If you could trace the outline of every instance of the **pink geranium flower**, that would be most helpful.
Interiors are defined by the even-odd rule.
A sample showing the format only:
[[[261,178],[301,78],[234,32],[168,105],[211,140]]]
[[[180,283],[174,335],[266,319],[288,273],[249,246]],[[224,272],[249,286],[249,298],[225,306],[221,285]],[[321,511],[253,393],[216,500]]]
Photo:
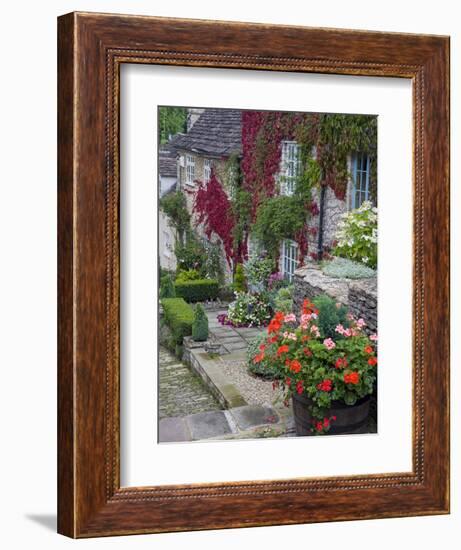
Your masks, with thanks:
[[[328,338],[323,341],[324,346],[329,350],[334,349],[336,346],[335,342],[330,338]]]
[[[284,320],[284,322],[288,323],[291,322],[296,322],[296,316],[292,313],[285,315]]]
[[[378,341],[378,337],[377,334],[373,334],[369,336],[369,339],[372,341]]]

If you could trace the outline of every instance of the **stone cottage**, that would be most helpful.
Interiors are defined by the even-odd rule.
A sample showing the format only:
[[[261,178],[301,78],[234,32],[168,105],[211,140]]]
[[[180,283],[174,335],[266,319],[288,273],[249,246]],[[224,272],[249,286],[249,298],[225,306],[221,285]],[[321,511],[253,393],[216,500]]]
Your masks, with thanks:
[[[177,188],[183,192],[187,198],[188,209],[192,214],[192,207],[198,182],[208,182],[213,167],[220,180],[224,182],[224,173],[227,160],[233,155],[242,156],[242,111],[231,109],[188,109],[188,133],[175,135],[173,147],[176,160]],[[309,252],[315,256],[320,248],[328,250],[334,243],[337,227],[342,215],[349,210],[359,207],[366,200],[374,200],[371,185],[371,162],[369,157],[362,153],[352,153],[348,159],[348,168],[351,175],[344,200],[338,199],[331,187],[326,187],[323,197],[318,190],[314,190],[314,200],[321,206],[320,211],[312,216],[309,222]],[[292,195],[301,164],[300,153],[300,146],[293,140],[283,140],[281,144],[281,158],[278,178],[280,183],[280,193]],[[297,242],[288,239],[282,242],[279,259],[279,269],[287,279],[292,280],[299,263]],[[223,259],[227,282],[232,280],[232,271]],[[249,235],[249,253],[255,250],[257,245]],[[323,228],[319,240],[319,227]]]

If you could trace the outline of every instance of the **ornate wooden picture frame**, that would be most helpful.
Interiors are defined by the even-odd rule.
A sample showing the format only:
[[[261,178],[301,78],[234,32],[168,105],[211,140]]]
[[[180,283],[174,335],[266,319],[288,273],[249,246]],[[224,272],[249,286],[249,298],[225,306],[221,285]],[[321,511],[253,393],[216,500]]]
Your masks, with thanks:
[[[71,537],[92,537],[112,535],[437,514],[449,512],[449,41],[447,37],[130,16],[72,13],[58,18],[59,73],[58,112],[59,161],[58,166],[59,293],[58,364],[58,532]],[[372,76],[404,77],[412,80],[414,117],[413,138],[414,229],[413,292],[413,471],[375,475],[140,487],[120,487],[119,234],[119,87],[121,63],[129,63]]]

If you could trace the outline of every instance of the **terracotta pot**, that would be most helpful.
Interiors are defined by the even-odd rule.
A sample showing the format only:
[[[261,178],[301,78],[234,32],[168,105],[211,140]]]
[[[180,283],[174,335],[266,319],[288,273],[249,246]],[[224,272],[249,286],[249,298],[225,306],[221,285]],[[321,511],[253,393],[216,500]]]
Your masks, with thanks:
[[[336,421],[332,421],[330,429],[328,433],[333,435],[342,434],[363,433],[363,429],[366,425],[368,421],[370,402],[370,395],[359,400],[353,405],[347,405],[342,402],[337,401],[333,401],[331,407],[327,412],[326,417],[336,416]],[[313,425],[310,409],[312,402],[305,394],[293,394],[292,399],[294,417],[296,433],[299,436],[313,435],[311,429]]]

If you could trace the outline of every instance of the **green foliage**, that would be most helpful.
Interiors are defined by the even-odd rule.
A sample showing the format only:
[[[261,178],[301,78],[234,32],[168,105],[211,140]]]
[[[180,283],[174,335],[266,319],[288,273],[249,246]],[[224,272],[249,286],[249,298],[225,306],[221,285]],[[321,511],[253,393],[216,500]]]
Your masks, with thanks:
[[[177,232],[180,240],[183,240],[188,230],[190,230],[190,215],[188,209],[185,195],[181,191],[176,191],[165,195],[160,201],[160,208],[168,217],[171,224]]]
[[[236,293],[236,300],[229,305],[227,315],[228,319],[236,326],[258,326],[266,324],[270,318],[271,314],[271,305],[268,293],[259,293],[255,294],[243,293]]]
[[[261,352],[260,346],[263,345],[267,348],[266,339],[267,335],[263,333],[250,341],[247,348],[246,354],[247,364],[247,368],[250,373],[267,379],[275,379],[278,375],[278,370],[277,368],[270,359],[270,354],[268,353],[266,359],[263,359],[259,362],[255,363],[253,360],[256,355]]]
[[[233,287],[236,292],[245,292],[247,288],[246,278],[245,275],[243,265],[239,263],[236,267],[236,271],[235,271]]]
[[[176,297],[175,289],[173,281],[171,275],[166,275],[161,278],[159,293],[160,298],[172,298]]]
[[[297,235],[304,227],[307,221],[312,198],[312,188],[318,185],[320,178],[320,169],[316,161],[306,156],[301,148],[301,155],[302,169],[297,179],[293,195],[279,195],[271,197],[261,203],[257,209],[255,223],[253,228],[254,234],[273,259],[278,256],[281,243],[284,239],[291,239],[296,240]]]
[[[306,219],[306,213],[302,205],[295,196],[280,195],[272,197],[261,203],[257,210],[256,219],[253,230],[255,236],[271,256],[275,258],[279,251],[282,240],[287,239],[294,239],[296,233],[302,229]]]
[[[206,260],[206,256],[204,248],[198,239],[193,234],[189,234],[185,242],[176,241],[175,249],[178,271],[186,271],[193,269],[202,272],[202,270]]]
[[[280,288],[277,292],[275,296],[274,302],[275,310],[280,311],[284,313],[290,313],[293,309],[293,292],[294,288],[292,284],[289,286]]]
[[[192,307],[181,298],[162,298],[161,303],[163,308],[165,321],[172,333],[173,344],[181,346],[184,336],[188,336],[192,334],[192,325],[194,317],[194,313]]]
[[[376,276],[376,271],[360,263],[344,258],[335,257],[330,261],[327,262],[323,265],[322,270],[326,275],[333,277],[351,279],[370,278]]]
[[[203,308],[200,304],[197,304],[194,311],[194,318],[192,326],[192,337],[194,341],[207,341],[209,332],[208,327],[208,319],[205,312]]]
[[[347,328],[349,325],[347,318],[347,308],[328,296],[324,294],[318,296],[313,299],[313,303],[318,310],[319,310],[317,323],[319,328],[321,337],[328,338],[337,339],[339,336],[335,329],[340,324]]]
[[[198,302],[216,299],[219,289],[219,285],[217,281],[212,279],[196,279],[198,280],[180,281],[175,281],[175,288],[176,296],[183,298],[187,302]]]
[[[249,287],[261,291],[267,289],[269,278],[275,266],[274,260],[270,257],[263,258],[258,255],[253,255],[244,263],[244,270]]]
[[[204,255],[201,272],[202,276],[207,278],[216,279],[221,286],[224,282],[224,274],[223,265],[222,250],[221,245],[205,240],[202,242],[204,253]]]
[[[337,246],[333,249],[333,254],[345,257],[364,264],[372,269],[376,269],[377,265],[377,210],[370,202],[365,201],[359,208],[345,214],[342,221],[338,224],[338,231],[336,235],[338,242]]]
[[[177,134],[177,133],[186,131],[187,117],[187,109],[182,107],[172,107],[160,106],[158,109],[158,122],[160,143],[164,143],[168,142],[170,136]]]
[[[189,269],[187,270],[182,270],[178,271],[176,279],[176,282],[186,282],[188,281],[200,279],[200,274],[197,270],[193,269]]]

